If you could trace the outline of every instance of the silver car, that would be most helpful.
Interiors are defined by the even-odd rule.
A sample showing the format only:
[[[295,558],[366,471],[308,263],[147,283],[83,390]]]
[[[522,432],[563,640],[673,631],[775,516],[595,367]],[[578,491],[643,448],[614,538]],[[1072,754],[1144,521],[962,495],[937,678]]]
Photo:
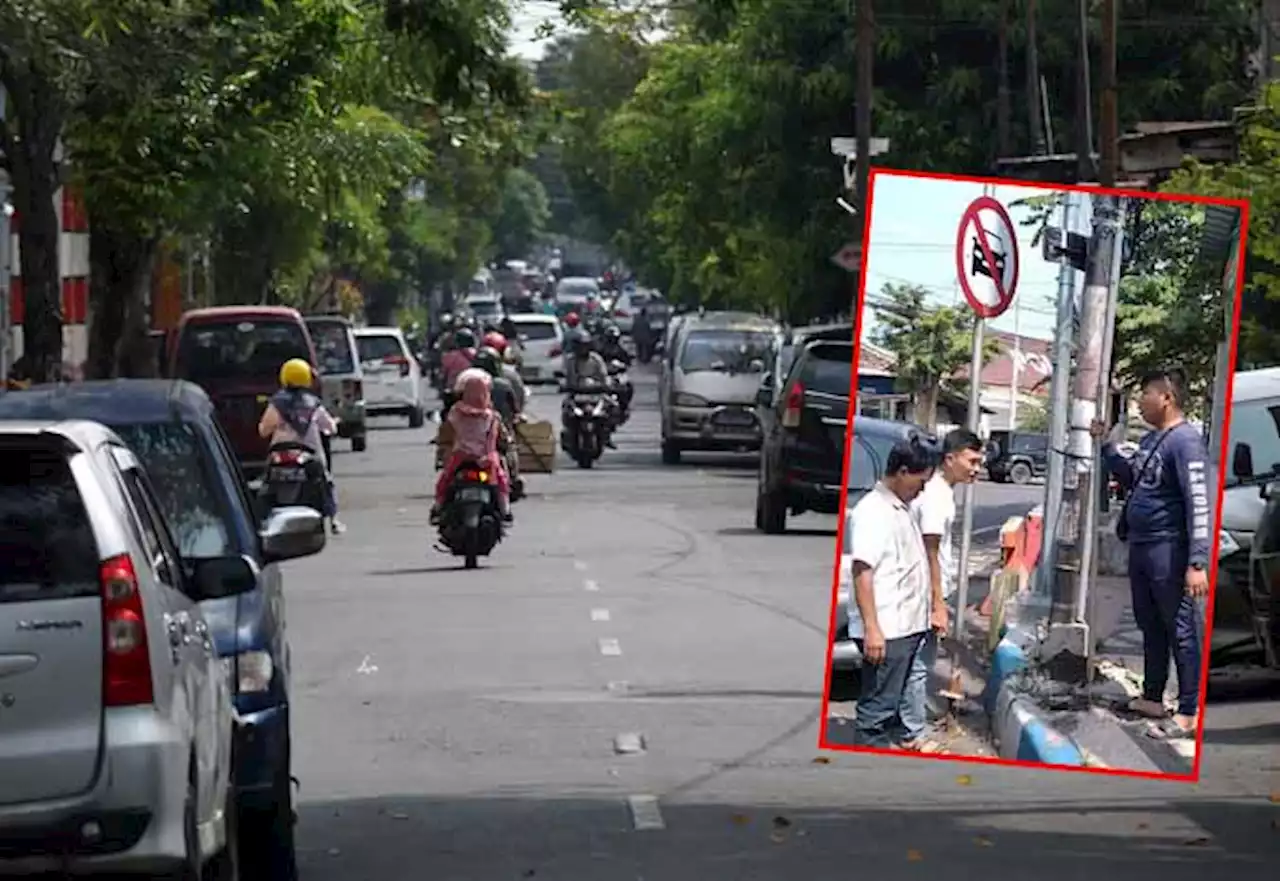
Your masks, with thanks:
[[[738,312],[717,312],[683,316],[665,353],[659,389],[662,455],[665,464],[677,464],[685,450],[740,451],[759,449],[762,434],[755,410],[758,389],[767,365],[772,362],[781,339],[780,326],[769,318]]]
[[[235,877],[235,810],[231,785],[233,717],[228,673],[218,658],[199,601],[250,591],[256,581],[252,564],[240,557],[218,558],[193,566],[182,562],[142,466],[115,433],[92,421],[0,423],[0,875],[54,871],[226,878]]]

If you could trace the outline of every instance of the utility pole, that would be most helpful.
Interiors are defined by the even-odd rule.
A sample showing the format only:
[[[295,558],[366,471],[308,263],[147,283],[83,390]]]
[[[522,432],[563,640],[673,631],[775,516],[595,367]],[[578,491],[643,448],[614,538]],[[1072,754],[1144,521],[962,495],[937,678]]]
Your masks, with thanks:
[[[1102,0],[1102,69],[1103,79],[1100,105],[1101,117],[1101,131],[1099,184],[1113,188],[1117,183],[1119,168],[1118,150],[1119,146],[1117,78],[1117,5],[1115,0]]]
[[[1049,633],[1042,650],[1054,678],[1062,682],[1087,683],[1091,639],[1085,615],[1090,569],[1097,540],[1097,464],[1099,448],[1089,429],[1099,415],[1098,396],[1103,383],[1109,382],[1107,366],[1103,360],[1107,350],[1106,331],[1114,282],[1113,263],[1116,257],[1116,240],[1121,233],[1117,197],[1100,195],[1093,198],[1093,236],[1089,244],[1081,312],[1076,372],[1072,386],[1068,448],[1069,467],[1066,472],[1058,531]]]
[[[1078,0],[1078,35],[1079,41],[1077,62],[1076,127],[1077,180],[1082,182],[1097,179],[1093,158],[1094,151],[1093,104],[1091,77],[1091,61],[1089,49],[1088,8],[1089,0]]]
[[[1026,58],[1026,99],[1029,142],[1033,154],[1044,155],[1045,145],[1043,129],[1040,123],[1042,111],[1040,96],[1040,74],[1038,60],[1037,15],[1037,0],[1026,0],[1026,25],[1027,35]]]
[[[856,193],[859,213],[858,242],[861,238],[867,204],[869,172],[871,153],[874,52],[874,20],[872,0],[857,0],[856,37],[856,50],[855,54],[857,67],[855,132],[857,144],[857,180]]]

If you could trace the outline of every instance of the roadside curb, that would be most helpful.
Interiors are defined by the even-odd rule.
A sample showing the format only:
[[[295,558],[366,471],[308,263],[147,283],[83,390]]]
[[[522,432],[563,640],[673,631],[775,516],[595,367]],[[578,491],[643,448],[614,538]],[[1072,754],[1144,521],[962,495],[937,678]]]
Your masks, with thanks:
[[[1035,643],[1034,635],[1017,628],[1008,631],[1000,640],[992,657],[991,671],[983,696],[983,703],[989,718],[991,731],[1000,757],[1004,759],[1067,767],[1087,767],[1093,765],[1072,738],[1059,731],[1033,701],[1016,688],[1017,680],[1029,665],[1028,649]]]

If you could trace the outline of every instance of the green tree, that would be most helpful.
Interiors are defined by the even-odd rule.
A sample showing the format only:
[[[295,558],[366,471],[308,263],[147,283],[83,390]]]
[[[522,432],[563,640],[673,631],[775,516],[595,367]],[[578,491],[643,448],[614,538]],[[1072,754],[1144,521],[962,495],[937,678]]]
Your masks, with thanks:
[[[973,349],[974,320],[970,312],[949,306],[930,307],[925,303],[929,292],[921,286],[885,284],[878,298],[868,301],[868,307],[876,312],[877,324],[872,334],[872,341],[896,355],[897,388],[913,396],[913,419],[929,430],[936,428],[938,399],[944,382],[970,363]],[[984,342],[984,364],[1000,350],[998,341],[989,339]]]
[[[501,209],[493,230],[494,243],[497,259],[504,260],[527,258],[533,245],[537,243],[543,233],[550,215],[550,210],[546,192],[538,178],[524,168],[512,168],[507,172],[503,181],[501,196]]]

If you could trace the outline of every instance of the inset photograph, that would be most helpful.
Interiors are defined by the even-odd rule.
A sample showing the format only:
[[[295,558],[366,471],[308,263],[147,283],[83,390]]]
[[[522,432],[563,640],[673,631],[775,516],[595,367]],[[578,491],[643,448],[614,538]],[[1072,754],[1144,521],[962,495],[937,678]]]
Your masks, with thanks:
[[[846,484],[833,591],[822,748],[1023,764],[1192,781],[1198,778],[1225,471],[1259,494],[1256,462],[1238,445],[1226,469],[1239,297],[1239,264],[1247,223],[1247,202],[874,169],[871,178]],[[1249,608],[1247,580],[1230,588],[1241,596],[1227,606]]]

